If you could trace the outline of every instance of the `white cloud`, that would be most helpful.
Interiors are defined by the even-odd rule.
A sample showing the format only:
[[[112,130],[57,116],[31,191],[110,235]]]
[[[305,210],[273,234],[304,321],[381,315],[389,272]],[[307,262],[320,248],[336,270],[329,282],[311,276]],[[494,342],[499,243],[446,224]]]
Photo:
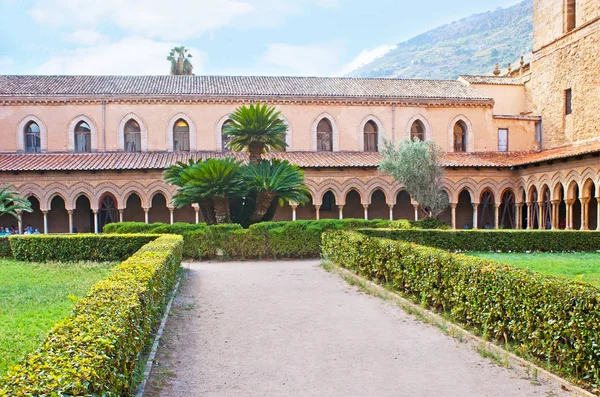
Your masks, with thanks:
[[[0,57],[0,74],[7,74],[11,73],[12,67],[14,64],[14,59],[10,57]]]
[[[352,61],[343,66],[341,70],[336,74],[342,76],[346,75],[359,68],[368,64],[376,59],[381,57],[386,54],[390,51],[396,49],[397,45],[382,45],[373,49],[365,49],[360,52]]]
[[[99,1],[79,0],[38,0],[28,12],[39,24],[65,25],[80,28],[92,29],[106,22],[130,34],[164,40],[180,40],[197,37],[225,26],[239,26],[246,27],[278,25],[282,23],[285,16],[302,12],[307,6],[330,7],[337,5],[337,0],[180,0],[176,2],[161,0],[103,0]]]
[[[166,57],[172,47],[179,43],[155,41],[138,37],[122,39],[118,42],[102,44],[91,47],[81,48],[53,56],[41,65],[31,72],[31,74],[103,75],[169,75],[170,67]],[[201,74],[203,67],[203,60],[207,56],[198,49],[190,48],[190,52],[195,56],[192,60],[195,74]]]
[[[294,45],[277,43],[268,45],[266,53],[262,56],[261,60],[271,66],[277,68],[277,74],[311,76],[325,76],[329,75],[335,71],[339,64],[339,54],[338,45],[331,43],[308,45]]]
[[[74,43],[88,46],[103,43],[108,43],[109,39],[94,29],[80,29],[75,31],[68,34],[63,34],[63,40]]]

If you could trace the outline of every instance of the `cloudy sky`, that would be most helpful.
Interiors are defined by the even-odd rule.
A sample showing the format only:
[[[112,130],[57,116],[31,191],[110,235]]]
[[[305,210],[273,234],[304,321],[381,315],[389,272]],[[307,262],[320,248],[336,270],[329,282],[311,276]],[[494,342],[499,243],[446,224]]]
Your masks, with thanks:
[[[194,74],[293,75],[327,76],[342,75],[391,49],[393,45],[442,24],[476,13],[516,4],[520,0],[463,0],[456,2],[439,0],[177,0],[0,0],[0,74],[116,74],[121,75],[168,74],[169,66],[165,58],[173,46],[182,44],[192,49]]]

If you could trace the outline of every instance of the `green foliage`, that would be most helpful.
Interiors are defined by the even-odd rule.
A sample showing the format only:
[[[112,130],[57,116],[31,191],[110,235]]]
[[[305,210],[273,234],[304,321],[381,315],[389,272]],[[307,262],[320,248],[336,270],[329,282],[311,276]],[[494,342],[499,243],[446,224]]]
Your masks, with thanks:
[[[9,239],[7,236],[0,236],[0,258],[13,258],[12,249],[11,251]]]
[[[591,252],[600,250],[600,232],[590,231],[561,231],[539,230],[408,230],[362,229],[361,233],[374,237],[379,237],[405,241],[427,246],[453,251],[475,251],[488,252],[492,251],[513,252],[537,251],[542,252]]]
[[[14,366],[0,382],[0,396],[106,396],[130,395],[132,378],[138,356],[149,339],[153,328],[160,320],[162,311],[175,284],[181,261],[182,236],[169,235],[160,237],[144,246],[131,257],[114,268],[107,278],[95,284],[88,295],[77,303],[71,315],[56,325],[49,334],[44,344],[20,365]]]
[[[26,198],[20,197],[18,192],[11,190],[12,186],[10,184],[0,188],[0,216],[5,215],[9,215],[18,218],[17,211],[23,211],[32,213],[31,204]]]
[[[130,256],[144,245],[156,239],[158,235],[147,234],[127,235],[70,234],[66,235],[50,234],[46,235],[15,235],[8,238],[15,259],[23,261],[37,262],[56,261],[66,262],[81,261],[120,261]]]
[[[534,358],[565,374],[597,387],[600,382],[600,369],[597,364],[600,350],[600,291],[592,286],[555,278],[481,259],[405,242],[369,237],[357,232],[334,231],[323,234],[323,256],[365,277],[385,284],[429,308],[445,313],[455,320],[500,343],[507,343],[515,347],[516,351]]]
[[[415,221],[410,221],[410,225],[415,228],[420,229],[450,229],[451,226],[444,222],[436,218],[425,218],[427,219],[422,219]]]
[[[107,276],[114,264],[106,262],[102,263],[81,262],[73,263],[52,262],[44,263],[21,262],[13,260],[0,260],[0,377],[5,374],[9,367],[21,361],[27,354],[34,351],[44,340],[49,330],[59,321],[71,313],[74,303],[73,297],[80,298],[86,295],[92,285]]]
[[[193,56],[187,52],[190,51],[184,47],[186,46],[178,46],[171,49],[169,56],[167,58],[171,65],[170,72],[171,75],[193,75],[193,66],[190,60]]]
[[[392,142],[386,140],[382,154],[382,160],[379,166],[380,170],[389,174],[396,180],[404,185],[411,198],[419,203],[419,208],[430,217],[436,216],[448,207],[448,197],[442,188],[444,169],[440,159],[440,151],[434,141],[421,141],[415,138],[414,142],[409,139],[401,141],[397,149]]]
[[[223,133],[232,139],[228,142],[228,148],[234,151],[247,151],[250,155],[250,162],[257,165],[262,155],[272,150],[279,151],[284,151],[287,145],[285,141],[286,132],[288,127],[281,117],[281,113],[274,107],[266,104],[257,103],[238,107],[230,116],[230,122],[225,125]]]
[[[158,222],[150,224],[147,224],[143,222],[124,222],[120,223],[114,222],[116,223],[110,223],[105,225],[103,229],[103,233],[116,234],[126,234],[145,233],[152,232],[152,230],[158,227],[166,224]]]

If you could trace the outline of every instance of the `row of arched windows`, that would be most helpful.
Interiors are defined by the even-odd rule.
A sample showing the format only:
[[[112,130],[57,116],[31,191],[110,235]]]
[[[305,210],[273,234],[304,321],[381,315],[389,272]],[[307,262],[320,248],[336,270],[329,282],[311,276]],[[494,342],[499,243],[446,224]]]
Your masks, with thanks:
[[[123,150],[127,152],[142,152],[142,129],[138,121],[132,118],[123,125]],[[316,151],[323,152],[332,152],[334,148],[334,129],[331,120],[324,116],[317,124],[316,131]],[[172,147],[174,151],[190,151],[190,126],[186,120],[180,118],[173,124],[172,135]],[[72,132],[74,136],[74,152],[92,152],[92,129],[87,121],[79,121]],[[377,123],[373,120],[368,120],[364,125],[363,132],[363,150],[367,152],[377,152],[379,148],[380,131]],[[24,137],[25,141],[25,151],[29,153],[41,152],[41,133],[39,125],[35,121],[31,121],[25,125]],[[455,152],[466,152],[467,132],[467,124],[460,119],[453,127],[453,148]],[[411,124],[410,135],[411,140],[425,140],[426,134],[424,122],[418,119]],[[223,133],[230,120],[226,120],[221,126],[221,150],[227,151],[227,145],[230,139]]]

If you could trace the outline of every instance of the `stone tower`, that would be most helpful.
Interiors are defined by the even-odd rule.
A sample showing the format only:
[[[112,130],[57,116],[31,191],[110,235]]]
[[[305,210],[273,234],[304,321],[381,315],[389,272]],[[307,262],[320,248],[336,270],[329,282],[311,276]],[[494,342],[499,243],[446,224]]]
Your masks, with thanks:
[[[533,56],[531,64],[531,81],[528,83],[535,113],[541,114],[543,126],[542,145],[544,149],[600,138],[600,59],[600,0],[534,0],[534,37]]]

